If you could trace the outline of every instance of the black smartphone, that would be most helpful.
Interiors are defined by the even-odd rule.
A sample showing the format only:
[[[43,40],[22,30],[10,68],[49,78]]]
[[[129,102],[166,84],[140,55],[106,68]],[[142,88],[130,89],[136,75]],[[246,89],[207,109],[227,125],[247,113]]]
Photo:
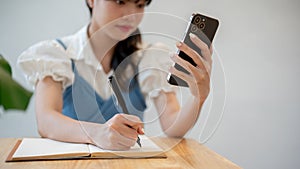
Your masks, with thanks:
[[[190,39],[189,34],[192,33],[196,35],[197,36],[210,47],[219,25],[219,21],[217,19],[197,13],[194,13],[190,18],[190,20],[184,35],[183,42],[193,49],[198,53],[201,55],[201,51]],[[170,84],[179,86],[183,86],[188,87],[188,84],[183,80],[176,76],[169,73],[168,77],[167,79]],[[192,64],[192,65],[196,66],[195,62],[188,55],[181,51],[177,51],[177,54],[182,58],[186,60]],[[179,65],[175,63],[174,67],[178,70],[182,71],[188,74],[189,74],[189,72]]]

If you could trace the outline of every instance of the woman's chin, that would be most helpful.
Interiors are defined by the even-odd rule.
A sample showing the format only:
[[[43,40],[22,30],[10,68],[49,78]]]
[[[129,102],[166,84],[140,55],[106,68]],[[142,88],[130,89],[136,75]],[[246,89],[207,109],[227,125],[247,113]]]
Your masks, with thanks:
[[[114,34],[110,37],[113,39],[117,41],[122,41],[126,39],[130,36],[130,34],[126,34],[122,33],[124,34]]]

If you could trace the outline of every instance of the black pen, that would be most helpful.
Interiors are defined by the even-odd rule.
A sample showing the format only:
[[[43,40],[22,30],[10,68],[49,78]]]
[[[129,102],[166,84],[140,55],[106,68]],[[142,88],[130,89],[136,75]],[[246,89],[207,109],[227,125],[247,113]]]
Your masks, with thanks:
[[[114,76],[115,75],[113,75],[108,78],[113,91],[117,99],[118,103],[121,107],[124,113],[126,114],[130,114],[126,106],[126,104],[121,92],[120,89],[119,85],[117,81]],[[137,139],[137,143],[140,147],[142,146],[140,140],[139,135]],[[132,128],[132,126],[128,126],[131,128]]]

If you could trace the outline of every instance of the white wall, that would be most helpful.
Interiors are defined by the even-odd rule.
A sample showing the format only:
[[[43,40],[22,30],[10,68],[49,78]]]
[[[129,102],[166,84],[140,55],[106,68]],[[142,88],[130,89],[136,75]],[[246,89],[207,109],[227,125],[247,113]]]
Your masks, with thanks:
[[[214,60],[214,82],[223,84],[222,75],[222,64],[225,72],[226,86],[213,85],[213,93],[205,108],[197,126],[187,135],[202,142],[205,138],[200,133],[201,125],[206,114],[210,110],[215,117],[219,117],[221,113],[224,88],[226,89],[226,96],[225,109],[221,123],[216,133],[205,144],[212,149],[236,163],[244,168],[299,168],[300,164],[299,123],[297,123],[300,118],[300,88],[300,75],[299,36],[300,25],[299,18],[300,14],[299,9],[300,5],[297,0],[255,0],[249,1],[243,0],[237,1],[229,0],[225,1],[209,0],[187,0],[183,1],[165,0],[161,1],[155,0],[147,12],[163,12],[187,19],[191,12],[197,11],[217,17],[221,23],[214,44],[215,49]],[[83,0],[48,1],[32,0],[23,1],[11,0],[1,0],[0,5],[0,52],[6,57],[13,67],[14,77],[25,86],[29,88],[16,64],[17,57],[24,49],[41,40],[54,38],[73,33],[88,22],[88,13]],[[2,112],[0,116],[0,137],[14,137],[37,136],[34,112],[34,97],[26,113],[16,111]],[[184,29],[184,25],[179,24],[182,20],[171,17],[169,26],[177,23],[178,27],[169,30],[171,35],[178,30],[178,39],[182,34],[180,30]],[[142,30],[155,29],[165,23],[155,24],[151,27],[147,23],[155,23],[155,19],[142,24]],[[146,129],[150,135],[160,130],[156,124],[149,124]],[[215,119],[207,128],[212,129],[217,120]],[[162,37],[162,41],[170,42],[170,40]],[[150,41],[155,38],[147,36]],[[218,104],[212,100],[219,100]]]

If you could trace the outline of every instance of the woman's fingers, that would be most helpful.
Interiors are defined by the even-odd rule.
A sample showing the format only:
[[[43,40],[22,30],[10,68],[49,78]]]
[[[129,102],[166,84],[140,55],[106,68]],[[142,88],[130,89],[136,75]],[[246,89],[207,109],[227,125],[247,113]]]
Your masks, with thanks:
[[[109,142],[110,142],[109,147],[110,149],[119,150],[126,150],[133,146],[134,144],[135,146],[136,140],[137,139],[131,139],[124,136],[117,132],[115,129],[111,128],[110,127]]]
[[[120,137],[118,141],[118,144],[125,147],[127,149],[128,149],[136,144],[136,140],[138,139],[130,139],[121,135],[120,136]]]
[[[200,48],[201,52],[201,55],[207,62],[212,63],[212,56],[211,58],[212,52],[212,47],[209,48],[207,44],[201,40],[195,35],[191,33],[190,32],[190,36],[189,34],[191,40],[196,46]]]
[[[125,124],[132,127],[133,128],[137,130],[139,128],[143,128],[143,123],[140,119],[139,117],[132,115],[124,114],[120,114],[123,118]]]
[[[172,58],[172,60],[182,67],[186,69],[189,73],[190,74],[187,74],[182,71],[178,70],[174,67],[170,67],[170,73],[175,75],[185,81],[189,84],[194,83],[197,81],[199,81],[203,80],[207,72],[206,70],[203,70],[192,65],[188,62],[177,55],[174,55]]]
[[[188,83],[189,79],[190,79],[190,75],[187,74],[181,71],[180,71],[173,67],[170,67],[170,70],[169,70],[171,74],[172,74],[178,77]]]
[[[190,69],[188,65],[190,65],[192,64],[187,61],[178,56],[178,55],[175,54],[171,56],[171,59],[176,63],[182,67],[189,72],[190,72],[189,68]],[[184,80],[186,80],[181,77],[186,77],[189,75],[187,74],[182,71],[177,70],[176,68],[172,66],[171,68],[170,66],[170,69],[171,73],[183,79]]]
[[[192,49],[184,43],[180,42],[177,42],[176,45],[178,49],[186,54],[190,57],[191,57],[194,62],[195,62],[198,67],[203,68],[204,68],[203,60],[199,54],[194,50]]]
[[[191,33],[190,37],[192,41],[196,46],[200,48],[201,52],[201,54],[198,53],[193,49],[185,44],[180,42],[176,43],[178,49],[183,52],[191,58],[196,64],[196,66],[194,66],[190,63],[179,56],[175,55],[171,57],[173,61],[188,71],[190,73],[186,73],[176,69],[177,68],[171,67],[170,69],[170,73],[175,75],[188,83],[191,93],[202,101],[204,101],[208,95],[209,89],[212,60],[211,58],[212,48],[209,49],[207,45],[197,37],[196,37],[192,34]]]
[[[127,125],[121,124],[122,125],[117,125],[119,126],[115,127],[118,132],[119,133],[124,136],[131,139],[135,139],[136,140],[138,135],[137,130]]]
[[[119,133],[121,135],[127,138],[134,140],[136,140],[138,136],[138,134],[142,134],[141,130],[143,130],[140,128],[143,128],[143,124],[140,119],[136,116],[123,114],[116,114],[113,118],[108,121],[108,123],[109,127],[113,129]]]
[[[196,36],[194,34],[190,34],[191,41],[198,47],[201,49],[201,55],[191,48],[184,43],[179,42],[177,43],[176,44],[178,49],[182,51],[192,58],[195,63],[196,63],[197,67],[203,70],[206,70],[210,76],[211,70],[212,60],[211,55],[212,51],[212,47],[209,49],[207,44],[205,43]]]

